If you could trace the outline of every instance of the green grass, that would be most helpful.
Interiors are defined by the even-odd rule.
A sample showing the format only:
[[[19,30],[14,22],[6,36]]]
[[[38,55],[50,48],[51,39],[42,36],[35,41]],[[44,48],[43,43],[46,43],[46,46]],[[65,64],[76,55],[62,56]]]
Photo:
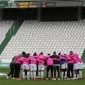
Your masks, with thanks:
[[[83,71],[83,79],[81,80],[63,80],[57,81],[59,80],[54,81],[50,80],[46,81],[47,80],[38,80],[34,81],[32,80],[18,80],[6,79],[5,76],[1,77],[0,78],[0,85],[85,85],[85,68]],[[0,74],[1,72],[4,73],[8,73],[9,71],[9,69],[0,69]]]

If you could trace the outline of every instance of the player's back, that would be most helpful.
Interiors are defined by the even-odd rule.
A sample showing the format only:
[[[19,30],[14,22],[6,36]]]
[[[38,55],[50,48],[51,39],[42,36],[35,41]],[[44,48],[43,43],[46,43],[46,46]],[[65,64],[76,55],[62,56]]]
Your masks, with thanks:
[[[73,60],[68,56],[70,55],[65,55],[66,59],[68,63],[73,63]]]
[[[47,60],[47,65],[53,65],[53,59],[49,57]]]
[[[29,58],[31,64],[36,64],[37,62],[37,60],[32,56],[30,57]]]

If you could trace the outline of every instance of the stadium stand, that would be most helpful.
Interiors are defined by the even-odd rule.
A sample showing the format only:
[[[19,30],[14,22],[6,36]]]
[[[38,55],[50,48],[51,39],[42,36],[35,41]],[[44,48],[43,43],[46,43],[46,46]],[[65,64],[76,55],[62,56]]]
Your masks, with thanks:
[[[59,21],[53,22],[39,22],[36,20],[24,20],[23,24],[21,26],[18,31],[15,35],[15,36],[12,37],[10,41],[5,48],[1,55],[3,60],[4,58],[9,59],[10,59],[14,56],[13,55],[23,52],[22,51],[28,52],[32,54],[36,51],[37,52],[41,52],[42,50],[45,54],[49,53],[52,53],[53,51],[65,53],[69,53],[70,49],[71,50],[77,53],[81,56],[84,50],[85,44],[84,42],[85,38],[85,30],[84,32],[85,28],[85,20],[77,21],[64,21],[66,22],[62,21],[58,22]]]
[[[6,36],[5,36],[8,31],[12,25],[14,21],[12,20],[2,20],[0,23],[0,45],[2,42]]]
[[[28,52],[32,54],[36,51],[38,53],[42,51],[46,54],[48,53],[52,53],[53,51],[65,53],[69,53],[71,50],[79,54],[80,58],[81,57],[85,47],[85,42],[84,44],[85,38],[85,7],[56,7],[54,8],[50,7],[48,8],[34,8],[30,9],[30,8],[25,9],[17,8],[10,9],[10,8],[3,9],[0,11],[1,13],[0,18],[1,16],[0,29],[0,33],[3,33],[3,35],[1,34],[0,36],[2,36],[5,38],[0,37],[0,53],[2,60],[2,62],[5,58],[5,62],[9,60],[15,55],[20,53],[23,51]],[[19,19],[21,20],[21,22],[17,21],[15,21]],[[1,30],[4,26],[4,28],[1,32]],[[4,25],[2,25],[2,22],[3,22]],[[79,10],[80,8],[80,12]],[[5,24],[6,23],[8,24]],[[12,27],[14,28],[11,28]]]

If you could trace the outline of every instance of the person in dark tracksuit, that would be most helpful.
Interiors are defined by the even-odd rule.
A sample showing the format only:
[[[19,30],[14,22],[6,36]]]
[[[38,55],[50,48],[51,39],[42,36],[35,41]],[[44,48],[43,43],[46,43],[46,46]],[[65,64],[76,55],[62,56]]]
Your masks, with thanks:
[[[12,79],[13,77],[14,79],[14,70],[15,64],[14,60],[15,62],[14,58],[13,58],[10,64],[10,71],[6,76],[7,80],[11,74]]]
[[[53,65],[54,71],[54,78],[56,81],[56,70],[58,74],[58,80],[60,80],[60,61],[54,60],[54,67]],[[58,56],[54,50],[52,57],[51,55],[51,58],[54,58],[59,59],[59,54]]]

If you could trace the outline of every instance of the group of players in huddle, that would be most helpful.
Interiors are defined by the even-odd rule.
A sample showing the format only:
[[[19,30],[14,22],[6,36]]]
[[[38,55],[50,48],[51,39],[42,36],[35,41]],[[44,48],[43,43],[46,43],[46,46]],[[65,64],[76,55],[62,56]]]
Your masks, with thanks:
[[[51,73],[51,80],[62,80],[67,79],[65,80],[78,79],[82,79],[82,75],[83,63],[82,59],[77,55],[79,54],[73,53],[73,51],[69,51],[71,52],[68,54],[63,54],[59,53],[57,56],[56,52],[53,52],[53,55],[47,54],[49,55],[44,55],[42,51],[40,54],[38,54],[35,52],[32,56],[28,53],[27,55],[25,52],[22,52],[22,54],[17,55],[12,58],[12,62],[10,64],[10,70],[9,74],[6,75],[7,80],[11,74],[12,75],[12,79],[20,80],[24,79],[23,80],[27,79],[28,80],[32,79],[33,80],[43,80],[45,72],[46,74],[46,79],[47,81],[50,77],[49,76]],[[22,76],[20,79],[20,70],[21,72],[21,76]],[[46,72],[43,71],[47,70],[46,71]],[[57,75],[57,79],[56,77]]]

